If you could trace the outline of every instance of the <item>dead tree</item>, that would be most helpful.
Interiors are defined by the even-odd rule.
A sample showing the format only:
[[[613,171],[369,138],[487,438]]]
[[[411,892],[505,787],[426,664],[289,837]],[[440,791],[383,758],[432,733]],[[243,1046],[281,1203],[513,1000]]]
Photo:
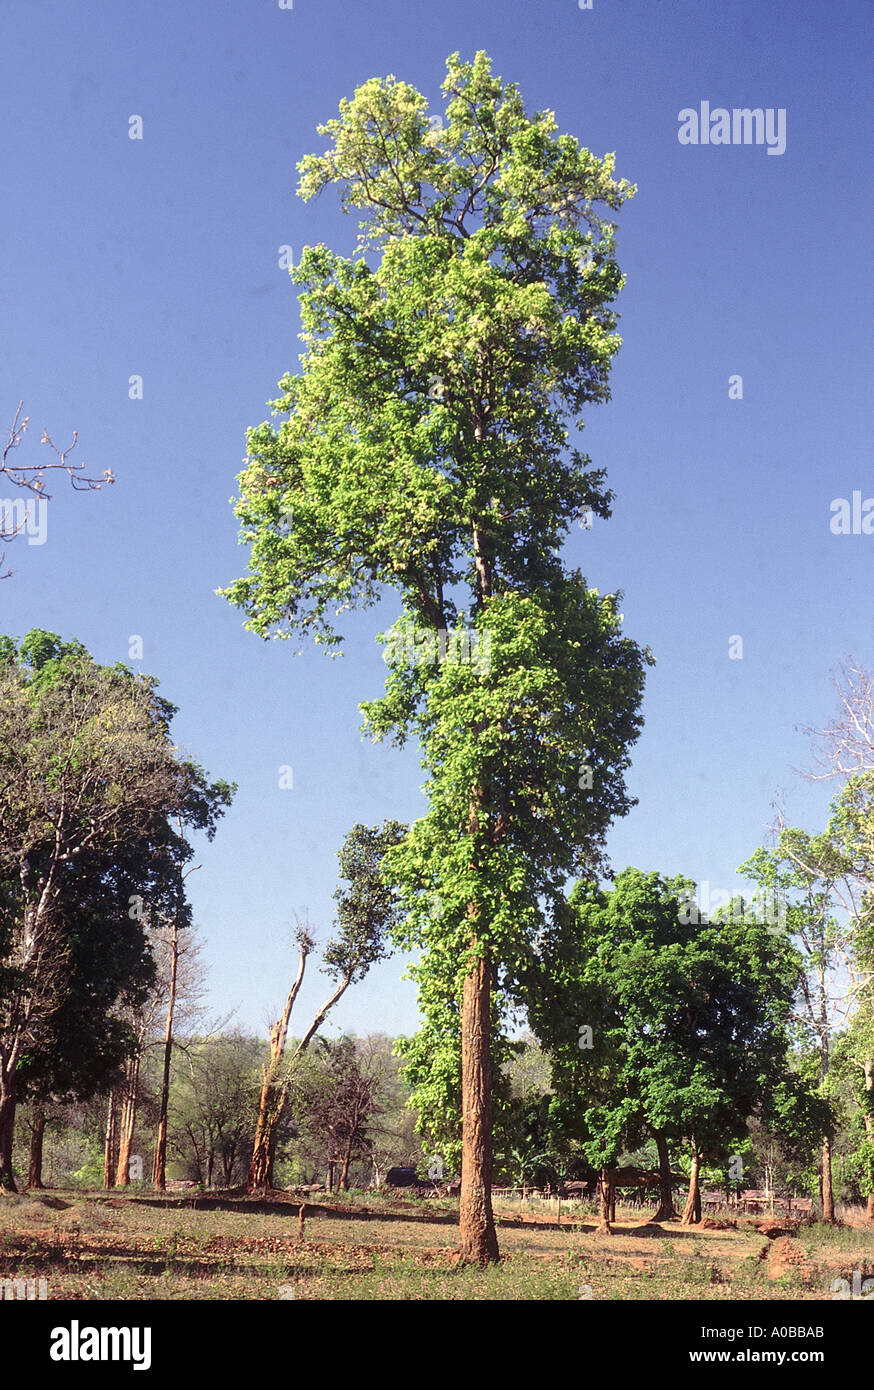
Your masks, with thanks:
[[[249,1192],[265,1192],[273,1186],[273,1172],[279,1126],[287,1097],[287,1071],[307,1047],[328,1014],[351,984],[364,977],[372,964],[388,955],[387,941],[389,930],[397,921],[401,912],[396,894],[382,879],[381,868],[385,850],[401,841],[407,828],[396,821],[386,821],[381,828],[356,824],[348,833],[338,855],[342,877],[349,885],[347,889],[338,888],[333,897],[338,904],[338,933],[322,953],[327,973],[337,982],[334,990],[317,1011],[309,1027],[284,1067],[284,1057],[290,1016],[302,982],[308,957],[315,944],[306,926],[298,927],[296,938],[299,950],[299,969],[282,1013],[270,1029],[270,1049],[262,1080],[253,1152],[247,1182]]]
[[[802,773],[806,780],[814,781],[851,776],[874,768],[874,677],[853,659],[849,657],[832,677],[840,708],[838,716],[823,728],[801,725],[801,731],[813,740],[816,770]]]
[[[283,1012],[271,1027],[268,1060],[263,1074],[255,1136],[247,1184],[250,1192],[269,1190],[273,1185],[273,1173],[279,1126],[287,1097],[283,1063],[290,1017],[304,977],[307,959],[315,944],[306,927],[300,927],[295,935],[299,950],[299,963],[297,975],[287,997]],[[352,971],[346,971],[334,991],[317,1011],[309,1027],[288,1060],[287,1067],[291,1068],[299,1055],[305,1051],[321,1024],[352,981]]]

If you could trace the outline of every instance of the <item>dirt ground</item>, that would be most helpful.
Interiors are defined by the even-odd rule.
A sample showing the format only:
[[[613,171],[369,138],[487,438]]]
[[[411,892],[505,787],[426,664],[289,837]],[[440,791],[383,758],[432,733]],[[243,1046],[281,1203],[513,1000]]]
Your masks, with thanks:
[[[685,1228],[674,1222],[650,1223],[643,1212],[620,1208],[613,1236],[598,1235],[591,1211],[525,1212],[499,1205],[496,1211],[501,1261],[486,1270],[463,1268],[458,1261],[457,1203],[351,1195],[306,1204],[303,1234],[299,1222],[300,1200],[286,1193],[262,1203],[234,1193],[162,1198],[145,1192],[120,1195],[65,1191],[0,1196],[0,1296],[63,1299],[427,1299],[559,1300],[580,1299],[825,1300],[840,1296],[833,1284],[841,1279],[852,1292],[874,1275],[874,1231],[859,1216],[837,1227],[774,1225],[768,1234],[760,1219],[744,1218]]]

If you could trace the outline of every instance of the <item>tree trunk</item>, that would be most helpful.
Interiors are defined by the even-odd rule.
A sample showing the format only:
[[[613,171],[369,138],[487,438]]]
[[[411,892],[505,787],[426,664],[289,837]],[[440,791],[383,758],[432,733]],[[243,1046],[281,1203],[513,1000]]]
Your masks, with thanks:
[[[601,1171],[598,1182],[599,1198],[599,1214],[600,1218],[597,1233],[608,1235],[613,1235],[610,1217],[613,1200],[613,1184],[609,1169],[605,1166]]]
[[[27,1187],[39,1189],[43,1188],[42,1174],[44,1137],[46,1120],[45,1111],[42,1105],[37,1104],[33,1107]]]
[[[115,1181],[115,1186],[128,1186],[130,1182],[130,1160],[136,1120],[140,1063],[140,1055],[138,1051],[133,1057],[129,1058],[125,1065],[125,1078],[119,1127],[119,1147]]]
[[[822,1173],[821,1178],[822,1200],[822,1219],[824,1223],[834,1224],[835,1218],[835,1210],[832,1177],[832,1159],[831,1138],[827,1135],[823,1141],[822,1152]]]
[[[673,1188],[669,1154],[666,1137],[664,1131],[658,1129],[655,1134],[659,1163],[659,1206],[651,1221],[658,1222],[676,1219],[677,1214],[673,1199]]]
[[[701,1221],[701,1203],[699,1179],[700,1175],[700,1156],[694,1135],[691,1142],[691,1163],[689,1191],[682,1218],[682,1225],[690,1225]]]
[[[247,1181],[247,1188],[250,1193],[268,1191],[273,1185],[274,1167],[279,1125],[286,1101],[285,1087],[279,1083],[280,1069],[284,1053],[290,1016],[304,976],[309,947],[302,944],[300,948],[298,973],[287,997],[283,1013],[271,1028],[269,1057],[263,1076],[252,1156]],[[347,972],[329,998],[321,1005],[291,1058],[291,1062],[306,1049],[327,1014],[351,983],[351,975]]]
[[[462,1262],[483,1265],[498,1261],[498,1246],[491,1201],[492,1135],[491,1014],[491,966],[487,957],[483,954],[475,959],[464,981],[461,1022],[462,1116],[462,1175],[460,1201],[460,1233]]]
[[[165,1026],[162,1084],[153,1176],[153,1185],[157,1190],[164,1191],[166,1186],[166,1161],[170,1073],[173,1039],[173,1025],[177,983],[177,973],[179,953],[178,932],[178,918],[174,917],[174,931],[172,943],[171,965],[168,1004]]]
[[[13,1173],[12,1162],[15,1118],[16,1110],[16,1084],[15,1067],[0,1064],[0,1187],[13,1192],[17,1191]]]
[[[247,1185],[250,1192],[267,1191],[273,1186],[274,1166],[278,1126],[284,1106],[284,1093],[270,1081],[271,1070],[269,1068],[263,1080],[259,1103],[259,1110]]]
[[[866,1058],[863,1065],[864,1071],[867,1106],[864,1117],[866,1135],[869,1145],[874,1145],[874,1115],[871,1110],[871,1106],[874,1101],[874,1058]],[[874,1223],[874,1187],[866,1197],[866,1220]],[[869,1159],[869,1181],[874,1176],[871,1172],[871,1165]]]
[[[115,1168],[115,1161],[117,1130],[117,1096],[114,1090],[109,1093],[108,1104],[104,1160],[104,1175],[103,1184],[105,1189],[110,1189],[113,1185],[112,1181]]]
[[[17,1096],[16,1076],[18,1063],[37,1022],[51,1016],[63,994],[63,957],[51,957],[49,951],[49,969],[35,972],[36,978],[48,976],[47,993],[37,1000],[29,990],[17,999],[13,1011],[18,1020],[6,1034],[6,1042],[0,1054],[0,1188],[17,1192],[12,1163]],[[19,969],[27,972],[40,962],[41,952],[47,948],[46,925],[57,889],[62,853],[67,848],[57,837],[48,864],[41,876],[36,876],[29,856],[25,854],[20,862],[18,873],[24,896],[23,935],[24,951],[18,962]]]
[[[341,1173],[338,1186],[340,1191],[348,1191],[349,1181],[349,1173],[353,1143],[351,1136],[343,1158]]]
[[[819,988],[820,1010],[819,1026],[820,1040],[820,1064],[822,1093],[826,1095],[830,1064],[830,1038],[828,1012],[828,1002],[825,981],[824,967],[821,965],[819,973]],[[834,1201],[833,1192],[831,1135],[826,1135],[823,1140],[821,1155],[821,1175],[820,1179],[823,1223],[834,1224]]]

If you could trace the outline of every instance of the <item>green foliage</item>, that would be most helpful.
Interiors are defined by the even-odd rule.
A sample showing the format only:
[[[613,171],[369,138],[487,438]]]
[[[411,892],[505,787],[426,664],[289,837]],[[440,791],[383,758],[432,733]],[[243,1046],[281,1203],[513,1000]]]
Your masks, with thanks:
[[[259,1083],[262,1046],[260,1040],[235,1031],[204,1039],[192,1038],[186,1041],[173,1073],[169,1103],[169,1151],[187,1176],[204,1184],[217,1183],[227,1188],[244,1178],[251,1154]]]
[[[788,1016],[798,969],[798,958],[788,942],[736,902],[717,921],[687,921],[684,909],[694,887],[688,880],[627,869],[618,874],[611,890],[578,884],[562,916],[574,923],[558,922],[528,983],[531,1026],[554,1056],[553,1085],[567,1108],[583,1113],[588,1137],[583,1150],[594,1165],[615,1162],[622,1151],[637,1147],[646,1131],[660,1130],[677,1139],[694,1134],[701,1151],[720,1159],[745,1135],[745,1121],[779,1086],[785,1069]],[[581,1024],[592,1029],[592,1049],[581,1047]],[[556,982],[550,992],[540,980]]]
[[[341,118],[319,129],[334,142],[327,153],[302,160],[300,192],[306,199],[337,183],[344,206],[363,211],[361,245],[352,259],[308,246],[292,275],[302,288],[303,372],[283,379],[275,410],[289,417],[278,428],[265,424],[249,433],[247,469],[240,475],[242,539],[252,545],[251,574],[223,592],[247,613],[249,628],[263,635],[312,632],[329,645],[340,640],[327,617],[329,609],[372,604],[384,583],[401,590],[412,610],[434,626],[453,625],[458,615],[449,590],[458,581],[477,587],[473,535],[479,534],[497,586],[531,591],[554,570],[556,548],[582,506],[609,515],[609,496],[576,450],[566,454],[567,426],[586,402],[606,399],[608,366],[619,345],[610,304],[623,282],[613,258],[615,229],[593,210],[599,201],[617,209],[633,190],[612,178],[612,156],[600,161],[569,136],[556,136],[552,113],[525,114],[516,88],[493,77],[484,53],[471,65],[450,57],[446,82],[447,127],[435,140],[422,96],[393,78],[368,82],[341,109]],[[380,256],[373,269],[365,252]]]
[[[35,629],[17,645],[6,641],[0,671],[0,1079],[0,1099],[11,1105],[16,1094],[83,1098],[111,1082],[132,1046],[132,1035],[118,1011],[141,1002],[154,974],[142,922],[176,914],[183,926],[190,918],[184,895],[184,867],[194,853],[184,834],[195,828],[211,837],[235,789],[223,780],[210,784],[197,764],[180,757],[168,734],[174,707],[157,695],[155,680],[136,676],[123,666],[97,665],[79,642],[63,642],[58,635]]]
[[[337,932],[323,952],[326,971],[335,979],[347,978],[351,984],[362,979],[372,964],[390,954],[390,932],[398,920],[400,909],[397,894],[383,875],[383,863],[388,851],[403,839],[407,827],[398,821],[386,820],[381,828],[357,824],[348,832],[338,855],[341,879],[348,885],[335,890],[334,898],[337,903]]]
[[[302,160],[300,194],[306,199],[337,185],[343,207],[360,212],[360,242],[352,258],[308,246],[291,276],[300,287],[304,351],[300,374],[283,376],[274,410],[283,420],[251,430],[236,512],[250,553],[250,573],[223,591],[260,636],[309,635],[332,648],[342,642],[331,616],[375,603],[387,585],[400,594],[401,614],[388,639],[385,697],[362,706],[366,729],[375,739],[419,737],[427,776],[428,811],[385,856],[384,876],[399,892],[405,918],[391,932],[397,944],[424,952],[415,968],[424,1032],[404,1048],[422,1126],[450,1157],[458,1151],[460,983],[478,954],[490,959],[494,1062],[500,1072],[502,1010],[522,1000],[522,984],[568,876],[598,867],[606,828],[633,804],[624,787],[629,745],[638,737],[646,652],[620,634],[619,595],[601,595],[562,567],[559,549],[583,506],[609,517],[612,494],[568,439],[586,404],[607,400],[609,367],[620,342],[612,303],[624,282],[614,258],[616,227],[595,209],[618,209],[635,190],[613,177],[613,157],[598,158],[558,130],[552,112],[526,113],[517,87],[494,76],[487,55],[447,60],[444,129],[432,131],[424,96],[392,77],[365,83],[320,132],[331,141],[326,153]],[[417,659],[440,650],[441,633],[479,659]]]

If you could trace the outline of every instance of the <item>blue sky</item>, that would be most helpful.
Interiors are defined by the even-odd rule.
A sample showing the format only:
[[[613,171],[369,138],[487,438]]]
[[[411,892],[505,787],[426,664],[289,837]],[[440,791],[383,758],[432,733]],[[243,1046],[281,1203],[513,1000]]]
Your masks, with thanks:
[[[616,151],[618,173],[640,187],[619,216],[618,259],[627,275],[612,401],[589,412],[583,444],[616,493],[613,519],[571,536],[566,555],[600,591],[624,590],[625,631],[655,652],[629,784],[640,805],[609,836],[611,860],[733,887],[737,866],[762,840],[781,791],[792,821],[819,829],[831,790],[796,776],[810,756],[797,724],[824,724],[835,709],[829,674],[848,653],[874,666],[870,595],[874,536],[831,534],[831,501],[874,494],[871,448],[871,7],[861,0],[763,5],[760,0],[597,0],[585,11],[573,0],[317,0],[134,4],[129,0],[0,0],[6,68],[2,88],[3,265],[0,425],[7,426],[21,397],[32,422],[19,461],[35,462],[44,425],[61,445],[76,429],[90,473],[115,472],[115,487],[85,497],[55,487],[44,546],[19,537],[6,553],[15,575],[0,585],[0,630],[19,636],[35,625],[80,638],[100,661],[128,660],[130,637],[142,637],[144,668],[179,707],[175,738],[213,773],[239,782],[239,796],[189,882],[210,969],[211,1010],[257,1029],[277,1010],[294,966],[288,925],[306,910],[321,940],[329,936],[338,847],[351,824],[422,813],[417,753],[361,742],[357,703],[378,694],[385,670],[375,639],[395,605],[355,617],[342,661],[244,633],[240,614],[213,594],[246,567],[229,501],[245,450],[245,428],[266,418],[279,376],[298,365],[298,304],[278,248],[321,241],[350,254],[357,228],[329,196],[307,205],[295,196],[297,160],[325,144],[315,130],[367,78],[394,72],[438,103],[446,55],[487,49],[497,71],[596,153]],[[709,106],[785,109],[786,152],[771,156],[765,146],[680,145],[678,113]],[[346,995],[331,1028],[396,1033],[416,1027],[415,993],[395,957]],[[298,1022],[327,983],[313,969]],[[279,789],[279,766],[294,767],[294,789]],[[132,374],[143,377],[142,400],[128,399]],[[743,659],[729,659],[730,637],[743,637]],[[143,139],[129,139],[130,116],[141,115]],[[729,399],[732,375],[743,377],[743,399]]]

